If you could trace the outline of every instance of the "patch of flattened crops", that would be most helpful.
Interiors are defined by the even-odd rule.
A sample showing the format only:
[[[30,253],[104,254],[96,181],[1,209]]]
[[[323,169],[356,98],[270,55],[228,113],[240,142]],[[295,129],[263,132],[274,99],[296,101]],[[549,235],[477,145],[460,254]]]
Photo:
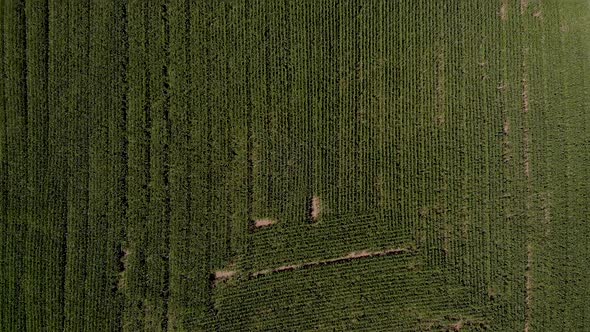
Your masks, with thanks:
[[[258,331],[588,331],[590,327],[587,305],[590,300],[590,203],[590,41],[590,3],[586,0],[340,0],[234,0],[230,1],[156,0],[7,0],[0,2],[0,331]]]

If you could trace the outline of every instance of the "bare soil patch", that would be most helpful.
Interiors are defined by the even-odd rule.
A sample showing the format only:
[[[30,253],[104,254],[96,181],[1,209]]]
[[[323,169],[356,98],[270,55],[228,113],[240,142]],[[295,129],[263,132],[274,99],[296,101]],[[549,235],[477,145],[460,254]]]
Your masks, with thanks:
[[[499,14],[502,21],[506,21],[508,17],[508,0],[503,0],[501,4]]]
[[[510,132],[510,123],[509,118],[505,118],[503,124],[503,133],[504,135],[508,135]]]
[[[120,254],[120,259],[119,257],[120,264],[118,276],[117,287],[118,289],[122,289],[126,287],[126,277],[127,263],[128,257],[131,253],[131,250],[127,248],[124,248]]]
[[[221,271],[216,271],[214,275],[215,279],[218,280],[223,280],[228,279],[234,276],[236,272],[234,271],[227,270],[223,270]]]
[[[456,332],[460,331],[463,327],[464,326],[464,322],[461,320],[456,323],[452,324],[450,327],[452,331],[456,331]]]
[[[276,221],[272,219],[264,218],[266,219],[259,219],[254,221],[254,228],[261,228],[268,227],[276,223]]]
[[[370,257],[372,253],[366,250],[362,250],[364,251],[356,252],[352,252],[348,254],[345,258],[354,259],[359,258]]]
[[[215,286],[219,283],[228,281],[236,275],[236,271],[230,270],[219,270],[221,271],[216,271],[212,276],[212,285]]]
[[[312,199],[311,205],[311,209],[310,213],[311,219],[313,222],[317,222],[319,219],[321,215],[321,201],[319,197],[315,195]]]

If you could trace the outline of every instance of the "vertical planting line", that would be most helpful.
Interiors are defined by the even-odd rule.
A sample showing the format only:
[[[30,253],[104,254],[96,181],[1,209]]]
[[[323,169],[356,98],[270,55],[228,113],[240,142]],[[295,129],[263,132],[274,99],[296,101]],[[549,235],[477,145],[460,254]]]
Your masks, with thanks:
[[[360,30],[359,17],[362,6],[362,4],[353,4],[354,9],[352,15],[353,20],[352,29],[352,37],[354,38],[353,47],[353,56],[354,74],[352,86],[354,122],[352,135],[354,144],[353,151],[354,160],[353,165],[354,170],[352,195],[353,205],[353,213],[358,214],[362,213],[360,200],[361,198],[361,175],[359,171],[360,153],[360,144],[361,144],[359,136],[360,130],[360,102],[361,78],[363,67],[361,60],[360,39],[361,37],[359,31]]]
[[[388,158],[390,150],[387,138],[387,123],[389,119],[386,98],[387,73],[389,66],[389,62],[386,57],[387,56],[386,45],[387,32],[386,23],[386,1],[380,0],[377,9],[377,22],[375,29],[379,35],[377,41],[376,52],[378,59],[376,67],[377,85],[377,90],[376,109],[378,114],[376,118],[378,122],[378,129],[376,135],[379,141],[379,157],[377,161],[377,170],[379,175],[377,184],[378,190],[378,194],[375,201],[378,207],[381,211],[379,217],[382,223],[383,229],[389,231],[391,224],[391,214],[388,213],[391,211],[391,198],[390,194],[391,182],[390,174],[386,173],[386,163],[389,162]]]
[[[564,213],[565,220],[567,224],[565,249],[567,273],[566,282],[569,286],[564,290],[562,299],[566,301],[564,320],[565,326],[572,330],[583,329],[582,320],[578,318],[583,312],[583,304],[579,302],[581,298],[575,296],[579,285],[583,282],[584,276],[580,268],[587,260],[582,251],[576,248],[575,239],[584,238],[583,230],[572,227],[587,224],[584,215],[585,209],[575,203],[583,201],[586,193],[584,173],[584,157],[588,150],[583,148],[578,142],[586,138],[582,134],[587,132],[585,118],[579,110],[587,109],[588,103],[586,85],[587,81],[586,68],[583,64],[588,64],[587,58],[588,52],[586,41],[580,38],[580,34],[588,20],[580,14],[589,8],[587,4],[576,4],[572,3],[561,3],[560,14],[563,21],[568,27],[569,32],[561,34],[561,39],[564,51],[564,62],[568,64],[563,69],[564,83],[563,87],[564,93],[565,107],[563,111],[567,125],[563,131],[566,149],[565,168],[567,189],[566,194],[566,206]]]
[[[29,66],[28,62],[30,61],[29,48],[27,37],[27,32],[29,24],[26,13],[26,5],[25,0],[20,0],[19,11],[19,16],[22,16],[22,39],[23,63],[22,74],[24,123],[24,151],[25,157],[21,166],[25,170],[25,180],[26,188],[22,197],[21,212],[19,218],[22,225],[20,237],[20,248],[22,257],[20,259],[20,271],[24,274],[24,278],[18,280],[19,300],[22,304],[23,319],[23,327],[27,329],[27,321],[35,319],[34,315],[27,312],[27,303],[26,298],[27,286],[26,281],[32,277],[27,275],[28,269],[26,258],[32,253],[28,252],[27,244],[27,235],[32,225],[28,224],[26,218],[28,214],[27,208],[31,199],[31,192],[29,180],[31,171],[29,166],[34,161],[26,159],[30,148],[29,111]]]
[[[119,268],[117,262],[119,255],[118,249],[119,237],[118,226],[123,220],[115,208],[119,175],[116,152],[111,152],[113,145],[119,144],[117,136],[119,129],[112,122],[121,120],[119,98],[120,93],[117,63],[121,57],[112,57],[113,53],[119,56],[117,44],[119,39],[118,26],[114,20],[118,13],[114,4],[101,1],[91,1],[91,46],[89,54],[90,61],[89,77],[93,83],[89,90],[90,97],[89,112],[89,129],[90,133],[89,150],[90,157],[89,206],[88,234],[93,234],[88,238],[86,263],[88,267],[86,287],[87,291],[85,320],[87,329],[102,330],[112,330],[116,320],[117,310],[111,310],[117,307],[117,293],[110,287],[117,281],[116,274]]]
[[[512,266],[508,247],[510,243],[509,237],[510,231],[509,220],[510,222],[509,212],[512,210],[509,203],[511,178],[509,170],[509,166],[511,162],[511,157],[510,131],[516,129],[511,129],[511,120],[508,114],[508,90],[510,86],[508,79],[508,24],[507,20],[511,20],[508,16],[508,0],[502,0],[500,11],[501,31],[499,56],[500,60],[500,66],[498,96],[503,124],[503,133],[501,143],[501,175],[502,181],[500,187],[501,194],[500,205],[502,212],[502,224],[507,226],[500,228],[498,235],[502,234],[503,242],[498,255],[509,271]],[[506,277],[500,277],[498,281],[499,289],[498,291],[502,292],[509,289],[510,284]],[[502,312],[498,315],[504,319],[507,328],[511,317],[507,317],[511,311],[507,304],[506,307],[502,307]]]
[[[246,81],[245,73],[246,51],[245,44],[246,30],[244,22],[244,3],[238,4],[228,4],[227,13],[228,27],[226,31],[227,48],[228,56],[227,66],[228,116],[228,120],[226,124],[229,136],[228,152],[228,181],[227,191],[229,196],[228,202],[230,207],[228,229],[229,248],[228,257],[232,257],[230,263],[241,264],[244,260],[244,247],[248,229],[247,202],[247,174],[248,170],[247,133],[247,102],[244,82]]]
[[[62,262],[60,295],[61,293],[61,316],[59,327],[65,329],[66,327],[66,300],[67,278],[67,263],[69,258],[68,251],[68,234],[70,209],[69,202],[70,198],[69,187],[70,176],[69,153],[68,149],[69,145],[69,125],[65,127],[63,136],[64,152],[65,157],[63,161],[64,167],[68,176],[67,178],[57,190],[63,189],[64,195],[63,199],[64,207],[62,217],[63,222],[61,224],[62,228],[61,249]],[[71,15],[69,0],[65,0],[67,9],[67,15],[64,27],[66,34],[66,41],[63,46],[64,53],[67,60],[66,70],[64,72],[64,94],[67,96],[63,98],[64,105],[68,103],[70,86],[69,81],[71,72],[69,50],[70,31],[69,27],[70,13]],[[62,116],[57,120],[69,121],[69,106],[63,106]]]
[[[67,248],[65,303],[66,329],[81,329],[85,311],[84,303],[85,291],[80,285],[86,283],[87,226],[88,222],[88,185],[89,175],[88,130],[89,106],[88,97],[89,35],[89,12],[88,1],[69,3],[73,15],[69,16],[69,29],[72,34],[69,45],[69,53],[76,57],[70,72],[69,79],[72,83],[69,88],[68,119],[70,123],[68,152],[69,156],[68,161],[71,174],[68,183],[68,215]]]
[[[284,23],[285,25],[285,45],[287,54],[286,55],[285,65],[286,69],[286,84],[285,93],[287,94],[286,99],[286,132],[290,134],[294,133],[294,128],[293,124],[294,120],[292,116],[293,114],[292,102],[293,96],[292,82],[293,78],[293,70],[292,61],[293,61],[291,41],[291,5],[289,0],[284,0],[283,4],[285,11]],[[294,154],[291,144],[287,144],[286,146],[287,152],[285,157],[289,161],[293,160]],[[297,215],[293,211],[292,207],[285,207],[285,215],[289,218],[293,218]],[[290,186],[291,182],[287,179],[285,179],[286,184],[282,187],[287,190],[291,190]],[[297,197],[297,195],[291,195],[290,197]],[[286,169],[291,169],[288,165]],[[290,141],[286,142],[291,143]]]
[[[143,19],[144,46],[143,48],[145,60],[145,87],[146,85],[143,110],[145,117],[144,133],[146,140],[147,147],[145,149],[145,171],[147,188],[145,201],[149,204],[152,198],[151,191],[148,184],[152,181],[151,165],[152,119],[151,112],[152,114],[152,107],[151,103],[152,99],[151,95],[152,83],[151,73],[147,59],[149,55],[151,42],[149,33],[151,28],[150,22],[149,11],[148,7],[151,6],[147,3],[144,3],[143,10],[144,14]],[[141,264],[145,266],[145,261]],[[145,246],[145,243],[140,244]]]
[[[147,10],[145,1],[132,1],[128,3],[127,15],[128,19],[127,24],[128,43],[127,52],[129,59],[126,75],[128,83],[128,111],[126,121],[128,142],[127,147],[127,215],[126,242],[128,253],[122,284],[125,296],[125,305],[123,321],[123,329],[133,331],[145,328],[146,266],[146,251],[145,247],[147,232],[145,227],[148,215],[149,197],[149,146],[150,142],[148,120],[150,110],[148,89],[149,83],[149,76],[146,56],[148,44],[147,37]]]
[[[226,214],[228,217],[225,224],[225,244],[223,261],[227,263],[235,253],[232,249],[232,237],[233,231],[232,227],[233,221],[231,218],[234,208],[230,196],[230,192],[231,184],[226,182],[224,193],[226,197]],[[226,139],[227,143],[225,153],[228,160],[226,164],[230,165],[233,159],[232,150],[231,129],[231,117],[228,113],[225,120]],[[228,45],[229,35],[228,30],[229,4],[226,2],[223,9],[224,13],[224,26],[225,50],[226,54],[230,54],[231,50],[229,50]],[[229,57],[226,57],[225,66],[226,79],[225,82],[225,94],[226,98],[230,98],[231,95],[229,91],[230,69],[230,62]]]
[[[6,161],[7,153],[7,114],[5,99],[5,83],[6,79],[5,70],[5,60],[4,55],[5,51],[4,38],[4,2],[0,6],[0,243],[0,286],[3,290],[8,287],[8,283],[6,279],[8,275],[6,257],[6,244],[9,239],[7,235],[7,228],[8,218],[7,214],[8,200],[7,194],[8,187],[7,178],[7,165]],[[0,328],[6,329],[4,325],[8,318],[6,297],[2,296],[0,303]]]
[[[333,123],[335,139],[336,144],[332,148],[336,150],[335,154],[337,162],[333,165],[332,169],[335,174],[333,178],[334,194],[333,205],[333,206],[337,211],[341,211],[341,194],[342,190],[339,184],[339,180],[341,176],[341,170],[340,165],[342,162],[342,153],[340,141],[342,140],[339,129],[342,109],[342,100],[340,85],[340,81],[342,78],[342,69],[340,65],[341,47],[341,19],[340,12],[342,4],[340,0],[337,0],[334,6],[334,26],[333,30],[334,40],[332,69],[334,70],[333,83],[334,94],[333,99],[335,103],[333,111],[336,115]]]
[[[343,67],[344,58],[343,51],[346,47],[345,41],[343,40],[345,35],[344,30],[347,24],[341,24],[340,21],[343,21],[343,5],[339,0],[337,9],[338,23],[337,31],[338,41],[337,61],[338,73],[338,99],[339,103],[338,108],[339,119],[337,124],[338,128],[338,142],[337,146],[339,154],[338,175],[337,182],[339,190],[338,195],[338,203],[337,207],[338,211],[344,211],[344,196],[346,192],[343,183],[343,176],[345,172],[343,165],[346,159],[344,152],[343,144],[344,138],[341,132],[343,125],[342,120],[344,117],[344,107],[346,103],[343,101],[344,97],[344,91],[346,80],[343,76],[345,75],[346,71]]]
[[[46,198],[44,191],[46,187],[47,156],[47,95],[47,23],[48,13],[46,0],[26,1],[24,10],[25,16],[25,41],[28,47],[26,51],[27,73],[26,85],[27,89],[27,118],[28,123],[27,136],[28,145],[27,156],[28,201],[26,207],[26,223],[28,227],[26,234],[26,242],[25,287],[24,291],[27,315],[26,325],[28,330],[38,330],[45,325],[45,297],[46,289],[42,280],[44,273],[46,259],[38,259],[44,258],[47,252],[46,247],[49,241],[43,236],[44,220],[43,215],[46,210]]]
[[[314,91],[311,82],[315,74],[312,69],[312,65],[314,50],[312,42],[313,34],[316,31],[310,27],[315,27],[315,22],[309,22],[310,17],[314,16],[310,13],[306,17],[308,21],[307,38],[306,64],[307,74],[307,105],[306,109],[307,117],[307,154],[307,192],[306,213],[308,222],[312,222],[312,218],[311,214],[312,210],[312,201],[314,193],[315,181],[315,163],[314,159],[315,151],[315,134],[313,102],[313,93]],[[307,12],[313,12],[313,10],[308,10]]]
[[[147,37],[149,45],[146,56],[148,63],[147,70],[149,74],[149,147],[149,180],[148,184],[149,196],[148,216],[146,228],[147,234],[145,244],[146,274],[146,292],[145,303],[146,318],[144,328],[149,330],[154,329],[162,329],[163,321],[166,317],[165,311],[167,294],[167,286],[168,254],[167,241],[169,222],[168,191],[167,174],[167,146],[168,136],[167,109],[169,105],[168,96],[167,77],[166,13],[167,9],[165,0],[147,6],[147,13],[148,18]]]
[[[92,60],[88,69],[88,78],[95,83],[88,90],[89,107],[88,114],[89,139],[87,148],[88,154],[89,175],[88,188],[88,218],[86,234],[93,234],[87,240],[85,245],[87,252],[85,260],[86,274],[84,285],[85,293],[84,305],[85,309],[83,329],[99,328],[99,323],[96,318],[105,314],[100,310],[108,308],[100,302],[107,300],[100,296],[106,262],[101,254],[106,251],[101,250],[107,236],[106,232],[108,203],[107,194],[111,178],[104,166],[108,163],[106,159],[108,140],[108,126],[104,125],[106,112],[108,108],[109,93],[104,90],[111,80],[105,78],[105,73],[109,71],[108,61],[104,55],[112,52],[107,46],[104,39],[113,35],[110,31],[106,31],[111,25],[101,20],[107,10],[94,1],[90,1],[90,10],[94,15],[90,17],[88,38],[91,46],[87,57]]]
[[[247,117],[247,165],[247,210],[248,226],[249,228],[253,227],[254,220],[253,219],[253,192],[254,188],[253,177],[254,170],[253,151],[253,139],[252,135],[253,125],[253,121],[252,110],[253,106],[252,101],[252,93],[250,84],[251,56],[246,56],[246,72],[245,76],[246,94],[247,103],[246,107]],[[250,50],[250,11],[250,0],[245,0],[245,13],[244,18],[246,22],[246,49]],[[250,243],[249,240],[246,242]]]
[[[210,272],[208,250],[209,252],[209,234],[208,230],[209,206],[209,165],[208,118],[209,109],[208,94],[208,37],[209,11],[205,7],[209,4],[205,2],[191,2],[190,11],[190,39],[193,46],[193,58],[189,59],[191,87],[189,97],[190,111],[188,115],[191,119],[190,143],[192,147],[189,160],[193,163],[191,178],[192,201],[190,201],[193,220],[187,223],[190,231],[190,235],[196,238],[186,250],[186,284],[195,284],[196,298],[189,295],[181,297],[192,309],[179,318],[179,325],[188,330],[198,328],[205,330],[210,322]],[[187,316],[190,312],[192,317]]]
[[[490,23],[495,22],[494,2],[486,3],[483,8],[483,18],[485,21],[483,27],[485,31],[485,39],[480,48],[481,59],[483,66],[482,74],[485,81],[485,102],[487,107],[492,110],[483,116],[488,128],[487,135],[485,138],[485,171],[484,175],[488,185],[487,189],[483,196],[485,207],[485,233],[484,237],[485,245],[485,267],[484,284],[485,288],[482,294],[482,300],[485,302],[491,298],[491,290],[493,285],[494,255],[494,243],[492,235],[494,231],[491,220],[495,220],[495,194],[496,186],[495,182],[496,178],[495,159],[495,136],[500,128],[494,121],[494,115],[497,108],[495,107],[494,94],[496,81],[494,80],[493,71],[498,70],[493,59],[498,55],[495,52],[494,27],[496,26]]]
[[[169,113],[169,176],[170,208],[169,235],[169,279],[168,286],[169,296],[166,313],[166,330],[179,330],[183,325],[183,310],[191,304],[184,299],[195,296],[194,291],[185,290],[184,284],[187,273],[186,266],[192,265],[187,259],[187,252],[192,244],[189,240],[189,227],[191,223],[190,206],[190,162],[189,155],[190,128],[189,103],[187,99],[190,95],[190,74],[188,70],[189,61],[187,57],[188,51],[190,27],[188,17],[190,16],[189,5],[186,0],[177,0],[168,2],[169,23],[170,29],[168,55],[175,55],[168,58],[169,71],[169,92],[170,96]],[[197,285],[193,283],[190,288],[195,289]]]
[[[149,7],[149,3],[143,3],[142,9],[143,13],[143,36],[144,45],[142,49],[144,60],[143,60],[145,75],[145,90],[143,110],[144,116],[143,128],[145,141],[144,153],[145,195],[144,201],[148,204],[143,207],[147,210],[143,215],[142,221],[147,225],[149,218],[149,208],[152,197],[151,190],[149,185],[152,179],[151,168],[151,145],[152,139],[151,134],[152,122],[151,115],[152,111],[151,104],[151,72],[149,69],[148,59],[150,51],[150,44],[149,32],[150,28]],[[144,236],[139,244],[141,251],[140,261],[139,263],[141,271],[147,275],[142,277],[143,284],[141,286],[143,292],[141,302],[142,317],[140,322],[145,329],[147,319],[146,310],[146,300],[148,279],[147,272],[147,260],[146,245],[149,241],[147,229],[144,232]]]
[[[188,221],[193,222],[192,199],[193,201],[192,191],[193,183],[191,174],[193,174],[193,165],[189,152],[193,150],[190,147],[185,158],[187,167],[186,171],[187,177],[187,193],[186,206]],[[192,47],[191,28],[191,0],[185,0],[185,47],[187,70],[189,69],[188,63],[192,58],[191,45]],[[188,130],[187,137],[187,146],[191,140],[190,134],[190,130],[193,126],[192,117],[189,115],[191,111],[190,104],[187,104],[187,118],[186,116]],[[187,74],[187,86],[192,88],[192,75]],[[193,89],[188,89],[191,94]]]
[[[145,188],[145,195],[144,199],[146,212],[142,216],[142,220],[147,226],[150,216],[149,209],[151,205],[152,195],[150,185],[152,180],[151,165],[151,147],[152,137],[151,133],[152,129],[152,119],[151,115],[152,111],[151,103],[152,99],[151,94],[152,85],[151,72],[149,69],[149,58],[151,41],[149,32],[151,27],[149,13],[149,3],[144,2],[142,7],[143,15],[143,38],[144,44],[142,48],[144,60],[143,58],[145,81],[145,90],[143,110],[144,116],[143,128],[145,141],[144,152],[144,172],[145,180],[144,184]],[[144,235],[139,245],[141,251],[139,265],[142,272],[147,274],[141,278],[143,282],[141,285],[143,296],[140,301],[141,305],[141,318],[140,323],[144,329],[147,325],[146,302],[149,282],[147,272],[147,258],[146,248],[149,241],[149,234],[146,226],[146,230],[142,230]],[[145,224],[139,227],[145,227]]]
[[[209,122],[211,127],[206,130],[211,132],[207,142],[211,149],[210,177],[211,181],[209,188],[211,197],[210,213],[207,219],[210,233],[211,245],[211,269],[221,268],[223,255],[225,230],[222,226],[226,221],[225,207],[226,170],[224,150],[226,146],[224,120],[226,114],[225,105],[225,98],[223,91],[225,83],[224,74],[225,56],[223,52],[224,42],[222,31],[224,25],[223,3],[210,3],[207,12],[211,17],[207,29],[210,35],[209,50],[210,75],[209,90],[210,117]]]
[[[211,45],[214,41],[212,39],[211,23],[212,19],[210,15],[212,11],[211,4],[207,3],[204,9],[207,24],[205,26],[206,42],[205,40],[206,78],[206,93],[207,113],[206,117],[207,131],[207,187],[207,197],[205,225],[205,238],[207,242],[205,249],[205,259],[207,266],[207,273],[209,275],[213,266],[212,261],[213,256],[211,247],[213,242],[212,237],[213,217],[212,219],[213,203],[213,149],[211,144],[212,140],[212,124],[211,75],[212,62],[211,57]],[[211,289],[212,285],[210,283],[205,301],[209,314],[208,318],[212,321],[205,323],[209,328],[214,321],[216,316],[216,311],[213,304]]]
[[[270,59],[270,34],[269,19],[268,15],[269,9],[265,7],[264,10],[264,56],[265,60],[264,64],[265,78],[265,93],[266,97],[265,102],[265,110],[266,116],[265,131],[267,134],[265,138],[267,141],[267,148],[265,152],[264,159],[266,166],[266,173],[265,175],[267,180],[266,209],[266,214],[270,214],[273,209],[273,202],[272,198],[273,194],[273,179],[272,164],[274,160],[274,157],[272,149],[272,138],[270,133],[272,121],[271,118],[271,113],[274,111],[271,109],[272,101],[270,84],[271,86]],[[269,2],[264,2],[268,7]],[[277,217],[273,215],[272,217]]]
[[[117,284],[112,285],[112,289],[117,291],[117,300],[114,302],[118,305],[115,309],[116,321],[112,327],[119,330],[123,330],[123,314],[125,303],[124,295],[119,287],[122,273],[124,273],[124,266],[122,260],[124,253],[124,246],[127,246],[127,230],[128,222],[127,213],[129,205],[128,198],[128,184],[129,166],[128,149],[129,145],[128,132],[128,119],[129,105],[128,101],[129,91],[128,77],[129,57],[128,14],[128,0],[115,2],[115,13],[121,12],[120,16],[115,15],[114,17],[118,39],[116,44],[117,54],[122,60],[116,65],[118,84],[116,88],[118,93],[120,93],[119,100],[115,100],[115,103],[119,103],[119,108],[113,109],[112,122],[117,124],[113,131],[118,131],[117,134],[112,134],[114,138],[112,144],[115,149],[112,154],[119,157],[118,161],[120,169],[116,169],[114,176],[119,172],[114,197],[113,209],[119,209],[119,212],[110,224],[116,225],[121,221],[120,229],[115,228],[115,233],[119,234],[118,244],[115,244],[115,250],[117,254],[118,277],[113,280]],[[120,116],[120,123],[118,122]]]
[[[163,107],[165,127],[163,150],[163,164],[165,195],[164,230],[164,261],[166,266],[164,269],[163,292],[163,307],[162,330],[166,331],[168,328],[168,304],[170,293],[170,265],[169,261],[170,249],[170,220],[171,216],[170,195],[170,145],[171,124],[169,111],[170,107],[170,90],[169,72],[168,68],[170,65],[170,29],[168,7],[168,0],[162,6],[162,18],[165,32],[164,39],[165,64],[163,70],[164,109]]]
[[[525,278],[524,323],[524,331],[529,332],[532,318],[532,308],[531,304],[533,303],[532,290],[533,281],[532,278],[533,255],[532,236],[532,222],[533,224],[532,207],[533,181],[530,175],[530,164],[531,160],[530,145],[530,121],[531,123],[529,96],[529,51],[529,28],[526,17],[521,17],[519,28],[523,34],[522,53],[519,60],[519,66],[522,74],[519,90],[521,93],[521,111],[523,131],[522,135],[523,145],[523,151],[525,190],[525,209],[524,213],[525,225],[524,229],[525,233],[526,253],[526,263],[524,271]],[[521,7],[521,16],[525,16],[526,10]]]
[[[5,5],[3,2],[0,6],[0,98],[0,194],[0,239],[2,243],[0,245],[0,286],[4,290],[8,289],[10,281],[8,277],[10,268],[8,264],[8,243],[10,239],[8,235],[8,179],[7,181],[8,173],[7,160],[8,154],[7,131],[8,125],[6,101],[6,93],[5,89],[7,77],[6,73],[5,44]],[[8,311],[9,302],[6,295],[0,299],[0,329],[8,330],[9,309]]]
[[[68,163],[68,138],[67,113],[69,59],[67,50],[69,37],[68,23],[69,19],[69,6],[66,0],[51,2],[48,14],[48,36],[49,42],[48,71],[48,110],[49,144],[48,148],[49,160],[48,187],[46,192],[48,207],[46,218],[48,225],[48,233],[56,238],[50,250],[52,263],[46,274],[45,285],[49,290],[46,305],[48,314],[46,327],[50,330],[64,330],[64,321],[67,250],[68,195],[67,188],[69,180]]]
[[[25,56],[23,62],[23,99],[25,115],[24,118],[25,133],[25,137],[29,138],[29,108],[28,110],[29,102],[28,98],[29,86],[29,72],[28,68],[29,56],[29,47],[27,39],[28,22],[26,14],[26,7],[25,0],[21,0],[21,10],[23,30],[22,33],[24,34],[23,39],[23,53]],[[29,147],[28,140],[25,143],[25,151],[28,151]],[[31,193],[27,193],[27,197],[29,197]],[[28,165],[30,161],[26,163]],[[26,204],[23,206],[27,206]]]
[[[10,170],[10,160],[8,167],[8,178],[10,190],[14,191],[12,197],[9,196],[8,202],[11,206],[8,212],[8,222],[14,224],[14,228],[11,241],[15,244],[14,250],[7,254],[15,256],[12,267],[13,277],[12,282],[14,286],[15,296],[13,300],[14,311],[9,319],[13,325],[10,329],[22,330],[26,328],[27,317],[25,296],[26,288],[26,259],[27,254],[25,244],[28,227],[26,220],[28,201],[30,195],[28,187],[28,162],[26,157],[29,145],[27,140],[28,136],[28,56],[26,35],[27,29],[27,21],[24,0],[17,3],[13,3],[14,9],[15,22],[12,28],[16,30],[13,37],[13,54],[9,54],[13,63],[5,65],[8,71],[14,71],[14,77],[7,78],[8,82],[12,79],[14,84],[19,86],[13,88],[12,92],[18,92],[13,97],[16,123],[8,124],[7,137],[12,130],[17,136],[13,138],[17,143],[15,150],[15,159],[12,163],[16,169]],[[19,278],[16,274],[23,274],[24,278]],[[10,172],[14,180],[10,181]],[[11,216],[11,209],[15,215]]]

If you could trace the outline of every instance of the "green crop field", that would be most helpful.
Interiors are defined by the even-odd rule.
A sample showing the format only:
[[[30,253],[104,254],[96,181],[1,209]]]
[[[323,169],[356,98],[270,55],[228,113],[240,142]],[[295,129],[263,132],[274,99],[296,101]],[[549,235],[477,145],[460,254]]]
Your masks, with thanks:
[[[590,332],[590,0],[0,0],[0,331],[467,331]]]

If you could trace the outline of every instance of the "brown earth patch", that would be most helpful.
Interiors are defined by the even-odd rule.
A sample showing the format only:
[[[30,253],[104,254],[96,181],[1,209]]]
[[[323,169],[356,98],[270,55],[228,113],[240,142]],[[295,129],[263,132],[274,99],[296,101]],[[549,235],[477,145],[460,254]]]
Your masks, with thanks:
[[[320,216],[321,216],[321,201],[319,197],[317,195],[312,198],[310,215],[313,222],[317,222],[318,221]]]
[[[508,0],[503,0],[501,4],[499,14],[502,21],[506,21],[508,17]]]
[[[254,228],[261,228],[268,227],[276,223],[276,221],[271,219],[259,219],[254,221]]]
[[[126,287],[126,278],[127,262],[128,258],[131,253],[131,250],[127,248],[123,248],[120,254],[121,255],[119,260],[120,262],[120,269],[118,275],[117,287],[118,289],[122,289]]]
[[[461,320],[451,325],[450,328],[452,331],[456,331],[456,332],[460,331],[463,327],[464,326],[464,322]]]
[[[220,271],[216,271],[214,274],[215,281],[216,280],[221,280],[228,279],[234,276],[236,272],[234,271],[226,270],[222,270]]]
[[[539,19],[543,19],[542,11],[540,10],[535,11],[532,15],[534,15],[532,16]]]
[[[218,283],[227,281],[234,277],[236,275],[236,271],[230,270],[219,270],[221,271],[217,271],[213,274],[212,275],[211,279],[212,282],[212,286],[216,286]]]
[[[508,135],[510,132],[510,123],[509,118],[505,118],[503,124],[503,133],[504,135]]]
[[[367,250],[362,250],[364,251],[356,252],[352,252],[345,256],[345,258],[354,259],[359,258],[370,257],[372,253]]]

